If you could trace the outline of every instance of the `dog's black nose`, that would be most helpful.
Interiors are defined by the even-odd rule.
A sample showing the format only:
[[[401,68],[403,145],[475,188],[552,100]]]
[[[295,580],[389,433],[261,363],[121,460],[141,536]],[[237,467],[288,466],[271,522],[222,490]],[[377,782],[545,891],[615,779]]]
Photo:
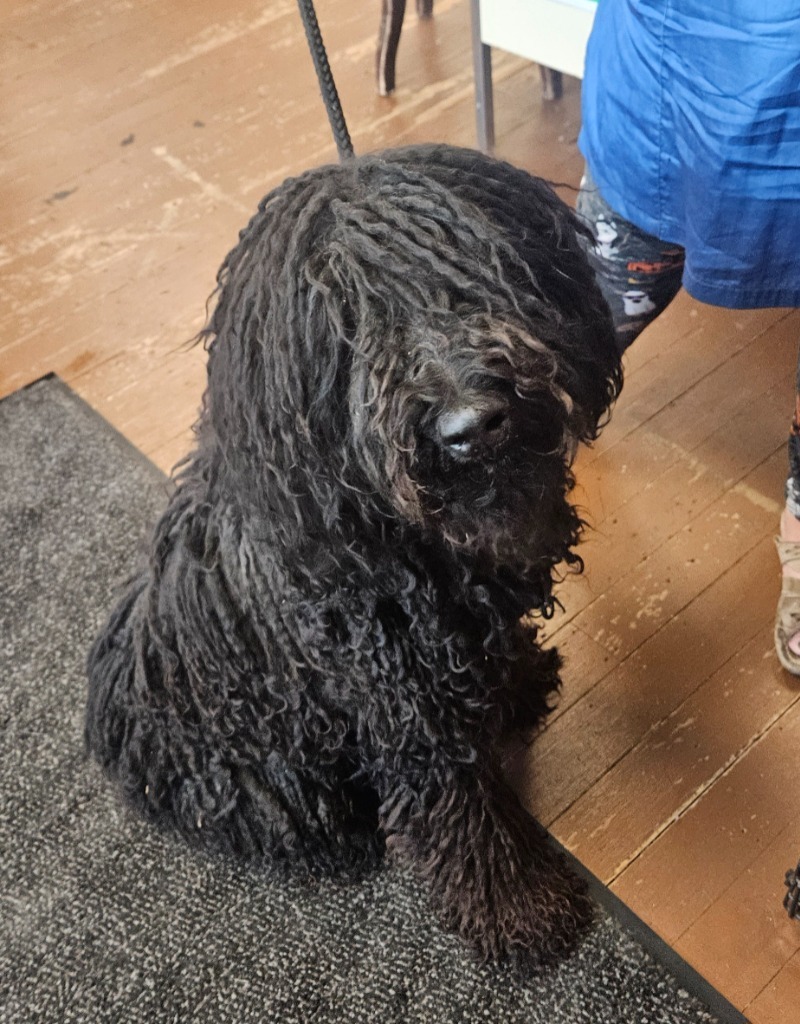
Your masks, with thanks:
[[[438,418],[437,425],[438,435],[444,448],[454,454],[464,456],[470,455],[479,450],[493,449],[501,444],[507,437],[509,430],[509,409],[504,401],[498,399],[478,406],[462,406],[444,413]]]

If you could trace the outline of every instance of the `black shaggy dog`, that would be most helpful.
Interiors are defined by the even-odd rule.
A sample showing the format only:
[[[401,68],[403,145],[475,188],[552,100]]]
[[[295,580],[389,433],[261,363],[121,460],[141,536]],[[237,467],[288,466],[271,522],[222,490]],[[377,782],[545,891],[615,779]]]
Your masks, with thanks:
[[[356,876],[374,867],[388,843],[426,879],[442,921],[486,957],[548,957],[568,949],[590,905],[500,775],[495,750],[504,733],[540,724],[558,684],[559,656],[536,645],[536,630],[519,620],[533,611],[551,614],[556,566],[582,567],[573,550],[583,525],[569,500],[576,444],[593,439],[622,382],[611,321],[578,242],[573,216],[546,184],[474,151],[432,146],[396,150],[314,170],[282,185],[267,196],[220,269],[217,303],[207,328],[208,380],[194,450],[177,474],[174,494],[156,529],[147,567],[136,576],[90,652],[86,736],[89,749],[139,812],[207,847],[243,855],[267,867]]]

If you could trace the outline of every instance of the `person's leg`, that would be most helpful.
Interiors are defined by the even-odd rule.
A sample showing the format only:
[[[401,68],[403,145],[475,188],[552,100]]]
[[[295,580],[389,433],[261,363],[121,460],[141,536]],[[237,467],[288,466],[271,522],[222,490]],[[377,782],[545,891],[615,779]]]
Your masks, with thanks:
[[[680,288],[684,263],[684,250],[679,246],[665,242],[639,228],[615,212],[601,196],[587,166],[578,195],[575,213],[589,227],[594,237],[594,247],[588,239],[582,240],[600,288],[611,310],[621,351],[625,350],[636,338],[670,303]]]
[[[796,379],[795,410],[788,443],[789,465],[789,476],[786,483],[786,502],[780,519],[780,537],[775,539],[782,568],[782,584],[775,622],[775,646],[781,666],[794,675],[800,675],[800,356],[799,352]],[[785,881],[788,890],[782,902],[790,918],[800,918],[800,861],[796,867],[786,872]]]
[[[664,310],[680,288],[685,252],[678,246],[667,243],[643,231],[615,212],[604,200],[596,186],[587,166],[576,202],[576,213],[590,229],[594,238],[594,247],[589,239],[582,240],[602,292],[611,309],[620,349],[624,351],[645,327]],[[787,671],[800,676],[800,357],[799,353],[796,380],[796,405],[788,444],[789,472],[786,487],[786,502],[780,520],[780,535],[776,540],[783,578],[775,625],[775,644],[780,662]]]
[[[799,355],[796,385],[796,404],[788,443],[789,475],[786,485],[786,501],[780,522],[780,536],[777,541],[778,552],[782,567],[783,578],[775,625],[775,644],[779,659],[784,668],[796,675],[800,675],[800,359]]]

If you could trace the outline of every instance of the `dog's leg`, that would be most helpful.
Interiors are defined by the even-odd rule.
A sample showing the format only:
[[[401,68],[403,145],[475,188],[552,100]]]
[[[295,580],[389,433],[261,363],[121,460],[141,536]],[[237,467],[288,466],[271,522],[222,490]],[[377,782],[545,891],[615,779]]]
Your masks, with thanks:
[[[302,736],[286,737],[286,751],[254,748],[193,713],[188,687],[181,685],[183,669],[178,657],[154,643],[142,606],[147,597],[147,578],[134,583],[95,643],[89,657],[89,696],[86,720],[86,745],[107,773],[119,783],[126,802],[156,825],[179,831],[195,845],[232,852],[271,868],[292,867],[315,875],[362,874],[379,862],[384,844],[378,832],[377,797],[352,782],[353,767],[345,762],[321,764],[313,749],[301,751]],[[181,693],[180,711],[174,694]]]
[[[514,733],[529,733],[541,726],[548,714],[555,705],[555,696],[560,688],[560,676],[561,658],[555,648],[543,649],[535,644],[535,635],[520,645],[520,657],[508,663],[508,679],[504,692],[499,696],[502,718],[502,732],[504,736]]]
[[[335,769],[297,770],[283,757],[273,752],[259,767],[240,767],[233,773],[238,790],[235,829],[247,832],[264,861],[285,863],[314,875],[358,877],[372,870],[383,856],[384,842],[378,830],[377,799],[373,793],[356,786]]]
[[[464,770],[439,766],[418,786],[409,785],[408,780],[400,780],[381,808],[381,820],[390,849],[411,860],[418,874],[428,883],[444,926],[459,933],[484,959],[501,959],[509,955],[523,962],[546,961],[567,953],[592,915],[592,906],[581,883],[547,844],[543,832],[527,814],[511,790],[496,777],[474,775]]]
[[[371,870],[381,860],[384,844],[378,829],[377,798],[355,786],[337,766],[304,770],[292,766],[285,756],[273,751],[257,761],[210,742],[195,743],[182,733],[180,723],[160,722],[130,706],[117,710],[113,717],[125,723],[118,748],[106,751],[104,767],[119,783],[127,803],[158,826],[180,832],[195,845],[235,854],[268,869],[290,869],[317,876],[347,875],[354,878]]]

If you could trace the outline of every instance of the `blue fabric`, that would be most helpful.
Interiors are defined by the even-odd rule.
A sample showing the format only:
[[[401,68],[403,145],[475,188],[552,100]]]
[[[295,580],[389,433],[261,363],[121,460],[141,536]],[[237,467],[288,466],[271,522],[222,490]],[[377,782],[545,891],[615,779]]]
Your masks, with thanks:
[[[578,142],[603,198],[625,218],[659,238],[686,247],[684,287],[699,300],[727,307],[800,306],[800,0],[600,0],[587,51],[583,92],[583,125]]]

